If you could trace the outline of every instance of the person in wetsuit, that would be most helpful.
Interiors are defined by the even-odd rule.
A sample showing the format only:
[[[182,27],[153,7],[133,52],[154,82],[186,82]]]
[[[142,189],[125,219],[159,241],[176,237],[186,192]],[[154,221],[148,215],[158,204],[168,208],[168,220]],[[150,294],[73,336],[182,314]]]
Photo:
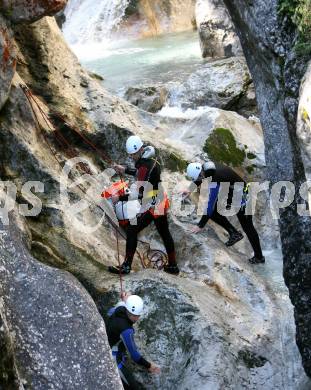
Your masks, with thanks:
[[[126,149],[128,154],[132,157],[135,162],[135,168],[125,167],[121,165],[115,165],[114,168],[119,174],[127,174],[135,176],[137,185],[137,198],[142,201],[142,208],[140,213],[137,217],[137,221],[133,224],[129,223],[126,229],[127,238],[126,243],[126,253],[124,261],[121,267],[117,266],[113,266],[109,267],[109,271],[116,274],[126,274],[130,273],[133,259],[136,250],[138,239],[138,233],[153,222],[164,243],[168,258],[168,265],[164,265],[164,271],[173,274],[179,274],[179,269],[176,260],[175,245],[169,229],[168,220],[166,211],[159,215],[154,211],[158,195],[161,172],[161,166],[155,157],[154,159],[155,152],[152,146],[144,147],[141,139],[137,136],[130,136],[126,143]],[[123,196],[118,196],[113,198],[113,202],[126,201],[130,198],[128,194]],[[139,182],[147,182],[151,185],[145,192],[145,187],[139,184]]]
[[[138,321],[143,310],[143,301],[139,296],[122,293],[122,301],[115,307],[111,308],[108,312],[108,319],[106,322],[106,328],[109,344],[112,350],[112,354],[116,362],[122,383],[125,390],[139,390],[140,388],[131,371],[126,365],[127,356],[129,355],[135,363],[145,368],[151,373],[160,374],[160,368],[145,359],[138,350],[134,340],[134,332],[133,324]]]
[[[227,166],[220,164],[215,165],[211,160],[203,164],[199,163],[192,163],[187,166],[187,174],[198,187],[201,187],[202,181],[206,178],[211,178],[213,185],[209,192],[209,197],[206,210],[200,221],[192,230],[193,233],[197,233],[201,231],[209,220],[210,219],[225,229],[229,235],[229,239],[226,243],[226,246],[231,246],[243,239],[243,235],[230,223],[228,219],[217,211],[217,205],[220,183],[230,183],[228,198],[227,203],[227,207],[231,206],[233,195],[233,190],[235,183],[244,183],[244,196],[247,192],[247,185],[245,182],[234,170]],[[254,251],[254,256],[248,260],[252,264],[264,263],[265,259],[263,255],[258,234],[253,224],[252,215],[245,215],[246,202],[244,197],[241,202],[241,206],[237,214],[237,217]]]

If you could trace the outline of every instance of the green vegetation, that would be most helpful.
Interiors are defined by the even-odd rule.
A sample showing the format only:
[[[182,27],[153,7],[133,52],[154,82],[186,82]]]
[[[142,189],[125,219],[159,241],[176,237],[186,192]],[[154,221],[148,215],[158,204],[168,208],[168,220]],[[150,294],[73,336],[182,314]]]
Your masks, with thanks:
[[[237,167],[242,165],[246,157],[246,152],[238,148],[236,141],[233,135],[229,129],[221,128],[216,128],[210,135],[207,139],[203,148],[203,149],[209,156],[214,161],[230,165],[234,167]]]
[[[234,167],[239,167],[243,166],[250,175],[252,174],[257,166],[250,161],[246,160],[252,160],[256,159],[256,155],[253,153],[247,151],[248,148],[247,145],[243,145],[241,150],[239,147],[232,133],[229,129],[223,128],[216,128],[210,135],[207,139],[203,147],[203,149],[208,155],[211,159],[217,162],[222,163]],[[250,164],[246,166],[246,164]]]
[[[280,15],[289,17],[294,26],[297,28],[299,35],[298,41],[295,48],[298,55],[306,55],[311,54],[311,0],[279,0],[279,13]]]

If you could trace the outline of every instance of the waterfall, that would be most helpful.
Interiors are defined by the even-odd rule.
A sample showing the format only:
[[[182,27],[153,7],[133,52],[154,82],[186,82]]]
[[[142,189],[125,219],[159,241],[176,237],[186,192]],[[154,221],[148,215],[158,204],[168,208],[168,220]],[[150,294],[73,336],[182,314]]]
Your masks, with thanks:
[[[130,0],[69,0],[66,9],[65,9],[66,21],[63,27],[63,32],[68,43],[73,46],[82,46],[97,44],[104,44],[110,41],[113,33],[121,22]]]

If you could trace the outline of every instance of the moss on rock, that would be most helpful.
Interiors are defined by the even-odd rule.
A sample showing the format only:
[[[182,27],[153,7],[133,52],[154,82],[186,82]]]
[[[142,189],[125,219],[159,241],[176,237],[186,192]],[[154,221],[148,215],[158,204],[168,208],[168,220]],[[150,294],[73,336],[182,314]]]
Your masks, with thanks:
[[[295,47],[297,54],[303,56],[309,56],[311,52],[311,46],[310,42],[311,36],[311,0],[279,0],[279,14],[284,17],[287,17],[298,31],[298,40]]]
[[[246,152],[238,147],[237,143],[232,133],[229,129],[223,128],[216,128],[210,135],[207,139],[204,145],[203,149],[209,156],[214,161],[237,167],[242,165],[246,157]]]

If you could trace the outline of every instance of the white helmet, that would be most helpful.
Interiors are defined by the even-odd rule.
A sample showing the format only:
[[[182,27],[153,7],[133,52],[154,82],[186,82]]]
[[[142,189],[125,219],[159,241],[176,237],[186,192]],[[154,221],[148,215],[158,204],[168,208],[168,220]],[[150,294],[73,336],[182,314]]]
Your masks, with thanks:
[[[142,313],[144,304],[143,305],[143,301],[139,296],[135,295],[130,295],[127,299],[125,303],[125,306],[128,312],[132,313],[131,314],[139,316]]]
[[[213,161],[209,160],[210,161],[206,161],[203,165],[204,172],[205,171],[212,170],[216,170],[216,167]]]
[[[127,139],[126,144],[126,150],[128,154],[133,154],[139,151],[143,145],[143,143],[139,136],[131,136]]]
[[[193,180],[194,181],[196,181],[198,178],[202,170],[202,164],[200,163],[190,163],[187,168],[187,176]]]

